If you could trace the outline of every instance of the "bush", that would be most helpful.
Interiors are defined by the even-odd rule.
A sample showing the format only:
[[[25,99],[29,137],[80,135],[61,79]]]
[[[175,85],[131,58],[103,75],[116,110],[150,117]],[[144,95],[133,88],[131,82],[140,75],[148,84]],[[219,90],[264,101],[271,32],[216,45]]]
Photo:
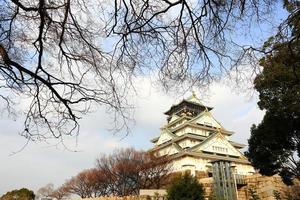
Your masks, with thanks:
[[[186,174],[176,177],[171,183],[171,184],[167,190],[167,199],[170,200],[204,200],[204,193],[205,193],[202,185],[198,182],[196,178],[186,173]]]
[[[1,197],[0,196],[0,200],[34,200],[35,196],[34,192],[30,190],[29,190],[26,188],[21,188],[23,189],[15,190],[8,192]]]

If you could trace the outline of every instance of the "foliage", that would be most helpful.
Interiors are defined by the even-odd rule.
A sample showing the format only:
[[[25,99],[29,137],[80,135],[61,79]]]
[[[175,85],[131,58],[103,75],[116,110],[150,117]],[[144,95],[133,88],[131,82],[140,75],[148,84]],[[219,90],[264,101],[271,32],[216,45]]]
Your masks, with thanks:
[[[263,68],[262,73],[257,76],[254,83],[256,89],[259,93],[259,100],[258,104],[260,108],[266,110],[265,116],[260,124],[251,128],[251,136],[249,140],[249,148],[246,154],[254,166],[259,169],[262,174],[267,175],[280,174],[284,182],[288,184],[292,184],[294,178],[300,178],[300,163],[299,159],[300,151],[300,64],[300,19],[300,4],[295,1],[285,1],[287,9],[292,13],[288,21],[288,27],[289,34],[279,34],[266,43],[265,49],[272,49],[271,53],[260,60],[260,64]]]
[[[15,112],[13,104],[16,99],[28,100],[23,102],[26,111],[23,135],[29,140],[45,140],[52,138],[61,140],[66,136],[79,134],[79,119],[98,105],[104,106],[113,116],[113,130],[123,129],[128,130],[128,122],[131,118],[132,105],[127,99],[129,91],[133,88],[133,77],[154,72],[159,72],[158,78],[166,89],[174,88],[178,83],[187,82],[189,87],[194,84],[201,86],[207,85],[232,69],[236,69],[243,59],[253,48],[243,46],[234,41],[231,33],[242,26],[235,23],[246,19],[259,18],[273,8],[273,0],[256,1],[250,0],[234,0],[220,1],[213,0],[191,1],[131,0],[127,1],[121,0],[112,1],[102,0],[97,1],[45,0],[1,0],[0,7],[0,98],[11,112]],[[236,40],[240,41],[240,35]]]
[[[202,185],[200,184],[196,178],[192,176],[187,173],[183,175],[179,176],[173,180],[173,181],[167,190],[167,199],[170,200],[204,200],[204,194],[205,192]]]
[[[35,196],[34,192],[26,188],[21,188],[23,189],[15,190],[8,192],[1,197],[0,196],[0,200],[34,200]]]

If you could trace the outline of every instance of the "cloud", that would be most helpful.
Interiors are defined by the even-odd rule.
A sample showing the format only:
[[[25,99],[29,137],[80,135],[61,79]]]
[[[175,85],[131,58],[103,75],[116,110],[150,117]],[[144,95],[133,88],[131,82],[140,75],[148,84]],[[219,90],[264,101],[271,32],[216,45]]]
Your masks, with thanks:
[[[20,149],[26,140],[17,134],[15,133],[18,131],[17,127],[7,129],[10,131],[3,134],[2,132],[0,143],[1,149],[0,153],[1,165],[0,175],[1,179],[0,184],[0,195],[5,192],[13,189],[25,187],[32,189],[36,191],[39,187],[43,186],[50,182],[51,182],[58,186],[68,179],[75,175],[80,171],[84,169],[93,167],[96,157],[103,153],[108,153],[118,147],[126,146],[118,137],[112,137],[100,124],[98,131],[95,124],[99,124],[99,122],[94,117],[94,123],[83,123],[82,126],[81,132],[77,139],[78,143],[77,144],[75,138],[66,141],[68,147],[74,151],[69,151],[59,146],[58,149],[52,146],[47,147],[45,144],[30,143],[25,149],[18,153],[10,156],[11,153]],[[86,120],[93,120],[88,117]]]
[[[232,90],[228,85],[224,85],[221,81],[221,83],[214,83],[211,89],[212,93],[210,104],[214,106],[212,112],[217,120],[223,125],[225,129],[230,130],[236,133],[231,137],[231,141],[232,140],[246,144],[248,139],[250,136],[250,129],[251,125],[259,123],[262,119],[264,112],[260,110],[257,105],[258,97],[256,93],[253,94],[251,98],[249,98],[248,93],[237,93]]]
[[[140,149],[146,150],[152,147],[150,139],[159,135],[159,128],[166,123],[166,117],[163,113],[173,104],[183,98],[182,96],[175,98],[162,92],[159,88],[153,87],[152,82],[148,76],[137,78],[135,81],[138,96],[134,96],[129,100],[134,103],[136,107],[134,116],[136,121],[136,126],[132,127],[132,131],[127,137],[124,132],[112,135],[107,129],[110,125],[110,118],[103,108],[98,109],[93,113],[84,116],[80,123],[81,127],[80,134],[77,138],[68,139],[65,141],[68,147],[77,152],[72,152],[62,148],[48,147],[44,144],[39,144],[31,143],[22,151],[13,156],[9,156],[13,151],[17,150],[27,141],[18,134],[22,127],[22,121],[2,120],[0,122],[1,131],[0,150],[1,167],[0,174],[0,195],[5,192],[13,189],[25,187],[35,190],[51,182],[58,186],[79,172],[84,169],[93,167],[96,157],[103,153],[110,153],[116,148],[128,147],[130,146]],[[211,86],[210,91],[197,91],[197,95],[208,105],[214,107],[213,114],[217,120],[221,122],[224,127],[229,130],[235,131],[233,138],[234,141],[246,143],[249,137],[251,124],[258,123],[264,114],[256,106],[257,97],[255,94],[251,100],[244,95],[234,93],[229,86],[222,83],[215,83]],[[206,98],[209,92],[211,98]]]

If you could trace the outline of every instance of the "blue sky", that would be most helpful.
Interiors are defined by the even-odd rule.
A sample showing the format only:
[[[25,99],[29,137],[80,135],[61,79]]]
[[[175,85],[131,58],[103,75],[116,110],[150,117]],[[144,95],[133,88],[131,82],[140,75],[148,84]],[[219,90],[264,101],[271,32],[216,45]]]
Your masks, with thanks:
[[[175,95],[168,95],[163,92],[161,88],[155,87],[151,84],[150,77],[144,76],[137,79],[137,88],[138,96],[135,96],[130,100],[136,104],[135,115],[136,124],[132,129],[130,134],[124,137],[126,133],[122,132],[114,135],[107,130],[111,124],[109,117],[103,108],[98,108],[96,112],[88,114],[82,119],[81,124],[80,135],[76,138],[67,139],[65,142],[72,151],[67,150],[61,147],[58,148],[45,144],[30,143],[26,148],[17,154],[11,155],[14,152],[19,150],[26,141],[26,140],[17,134],[22,130],[22,119],[15,120],[7,118],[4,115],[0,120],[0,158],[1,162],[0,169],[0,195],[7,191],[19,188],[26,187],[35,191],[48,183],[53,183],[58,186],[79,172],[84,169],[93,167],[96,157],[103,153],[107,153],[111,152],[116,148],[129,147],[133,147],[146,150],[152,147],[150,139],[159,135],[159,129],[166,121],[166,117],[163,113],[173,104],[190,95],[190,93],[185,94],[185,96]],[[232,137],[232,140],[246,144],[250,134],[250,128],[253,123],[258,123],[262,118],[264,113],[258,109],[256,103],[258,99],[257,94],[250,90],[245,91],[237,89],[234,81],[229,81],[224,79],[220,82],[214,82],[208,90],[204,89],[196,89],[196,93],[203,103],[214,107],[212,112],[216,119],[227,129],[236,132]],[[238,34],[246,34],[244,33],[236,32],[237,39],[242,42],[252,44],[256,41],[262,41],[275,31],[267,22],[261,27],[253,26],[251,32],[246,38]],[[286,13],[282,11],[281,7],[277,6],[276,15],[270,16],[269,20],[278,22],[285,17]],[[243,91],[241,94],[235,91]]]

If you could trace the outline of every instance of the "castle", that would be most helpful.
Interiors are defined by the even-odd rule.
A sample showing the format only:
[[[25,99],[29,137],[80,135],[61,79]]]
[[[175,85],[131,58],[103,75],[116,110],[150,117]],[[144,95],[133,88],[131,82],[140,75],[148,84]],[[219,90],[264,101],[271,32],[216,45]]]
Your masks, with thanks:
[[[230,162],[235,174],[242,175],[252,175],[255,171],[245,156],[240,151],[245,145],[229,140],[230,136],[234,134],[233,132],[225,129],[213,116],[210,111],[214,108],[203,105],[194,93],[191,96],[179,102],[178,104],[172,105],[170,109],[164,113],[167,117],[167,123],[161,127],[161,131],[159,136],[150,141],[155,145],[151,150],[153,152],[158,156],[167,156],[170,158],[173,172],[189,171],[192,175],[196,175],[198,177],[208,177],[212,176],[212,162],[215,161],[221,160]]]

